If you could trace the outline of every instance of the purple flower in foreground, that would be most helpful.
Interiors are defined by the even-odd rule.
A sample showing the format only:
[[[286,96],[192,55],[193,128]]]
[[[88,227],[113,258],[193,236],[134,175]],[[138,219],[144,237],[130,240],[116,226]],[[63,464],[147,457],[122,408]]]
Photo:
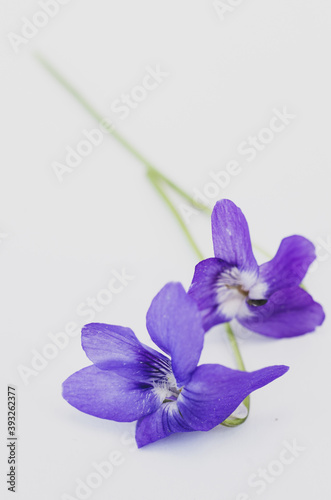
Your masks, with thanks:
[[[208,364],[197,367],[204,341],[204,332],[201,322],[201,317],[196,304],[185,292],[184,288],[178,283],[168,283],[154,299],[147,314],[147,328],[152,339],[171,359],[139,342],[134,333],[128,328],[103,324],[89,324],[84,327],[82,333],[82,345],[88,357],[94,364],[75,373],[63,383],[63,396],[72,405],[83,412],[102,418],[123,422],[137,421],[136,438],[138,448],[177,432],[206,431],[218,425],[230,415],[250,393],[279,377],[289,369],[285,366],[272,366],[250,373],[230,369],[220,365]]]
[[[316,257],[314,245],[304,237],[295,235],[283,239],[275,257],[270,261],[258,266],[252,251],[248,225],[242,212],[232,201],[224,199],[216,203],[212,215],[212,232],[215,258],[206,259],[197,265],[189,293],[195,299],[202,314],[205,331],[217,324],[230,321],[235,318],[242,326],[261,334],[272,337],[290,337],[304,334],[312,331],[323,322],[325,316],[321,305],[315,302],[311,296],[299,286],[309,267]]]

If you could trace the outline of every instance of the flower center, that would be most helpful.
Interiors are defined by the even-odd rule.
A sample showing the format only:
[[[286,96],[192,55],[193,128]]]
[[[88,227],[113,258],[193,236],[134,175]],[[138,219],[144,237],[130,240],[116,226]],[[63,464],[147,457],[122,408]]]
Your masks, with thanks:
[[[258,275],[255,273],[250,273],[246,271],[240,271],[238,268],[234,267],[222,272],[219,277],[217,283],[217,297],[221,314],[227,318],[231,319],[237,316],[245,303],[255,306],[260,306],[265,304],[267,300],[263,298],[262,290],[260,290],[262,295],[256,296],[255,289],[257,293],[261,287],[258,283]]]
[[[178,389],[175,378],[172,372],[169,372],[164,379],[160,380],[153,381],[154,391],[160,399],[162,403],[176,401],[182,389]]]
[[[230,285],[226,284],[225,287],[230,290],[236,290],[240,293],[245,297],[247,297],[249,293],[249,291],[244,289],[242,286],[243,285]]]

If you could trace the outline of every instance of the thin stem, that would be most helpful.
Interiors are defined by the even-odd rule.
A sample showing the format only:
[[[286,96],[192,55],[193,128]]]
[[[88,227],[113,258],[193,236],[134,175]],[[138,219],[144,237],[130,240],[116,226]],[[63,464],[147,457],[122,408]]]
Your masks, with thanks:
[[[209,207],[202,204],[193,199],[192,197],[176,184],[168,178],[164,176],[161,172],[158,171],[158,176],[170,187],[181,196],[198,209],[202,211],[207,215],[211,215],[212,211]]]
[[[239,348],[236,338],[232,329],[229,323],[225,323],[225,327],[230,344],[235,357],[238,368],[242,371],[246,371],[246,370]],[[247,396],[243,403],[247,410],[246,416],[242,418],[238,418],[234,417],[233,418],[229,417],[224,421],[223,420],[222,425],[226,426],[231,427],[237,426],[245,422],[248,417],[250,408],[250,396]]]
[[[203,256],[187,227],[181,216],[176,208],[161,186],[158,177],[152,172],[148,172],[147,175],[149,179],[152,184],[172,213],[176,219],[184,233],[187,239],[199,260],[203,260]]]
[[[236,361],[238,368],[242,371],[246,371],[245,367],[239,348],[236,338],[232,329],[229,323],[225,323],[225,327],[227,334],[229,340],[233,351],[235,356]]]
[[[150,181],[158,192],[179,223],[183,231],[197,256],[200,261],[204,259],[204,257],[199,249],[180,215],[168,196],[159,184],[159,179],[151,172],[147,174]],[[236,361],[238,368],[243,371],[246,371],[243,359],[234,333],[229,323],[226,323],[225,326],[227,333]],[[250,408],[250,397],[248,396],[243,402],[243,403],[247,410],[246,416],[242,418],[236,417],[229,417],[220,424],[229,427],[234,427],[240,425],[245,422],[248,417]]]
[[[103,124],[109,134],[111,135],[128,151],[146,167],[147,173],[152,172],[165,182],[174,190],[177,192],[193,206],[210,214],[210,209],[204,205],[198,202],[181,188],[172,181],[166,175],[161,172],[148,160],[118,132],[116,131],[114,127],[102,114],[98,112],[90,102],[48,61],[40,54],[36,52],[35,56],[42,65],[84,108],[87,112],[101,124]]]
[[[85,108],[85,110],[101,124],[103,124],[108,133],[114,137],[119,143],[146,167],[147,173],[152,172],[158,176],[163,181],[176,192],[186,200],[194,207],[208,215],[212,214],[210,208],[198,202],[190,195],[176,184],[164,174],[160,171],[148,160],[117,131],[112,124],[108,122],[102,114],[98,112],[88,100],[45,58],[39,53],[35,53],[35,56],[42,65],[67,91]],[[267,257],[272,258],[269,254],[260,247],[254,244],[253,246]]]

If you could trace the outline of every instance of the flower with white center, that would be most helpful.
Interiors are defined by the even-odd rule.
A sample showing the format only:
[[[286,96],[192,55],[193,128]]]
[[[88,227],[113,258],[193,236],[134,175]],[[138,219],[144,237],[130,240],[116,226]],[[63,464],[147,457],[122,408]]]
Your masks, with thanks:
[[[253,254],[247,221],[239,208],[229,200],[222,200],[216,203],[212,215],[212,232],[215,257],[200,262],[196,267],[189,293],[196,301],[203,317],[203,323],[205,332],[215,325],[236,319],[242,326],[261,334],[272,337],[292,337],[312,331],[324,321],[324,313],[322,308],[300,285],[310,265],[316,257],[314,245],[304,237],[295,235],[283,239],[276,255],[272,260],[259,266]]]
[[[168,283],[154,299],[147,314],[147,328],[152,339],[170,358],[139,342],[133,331],[128,328],[104,324],[89,324],[84,327],[82,333],[82,346],[93,365],[76,372],[63,383],[63,396],[72,406],[90,415],[121,422],[129,422],[137,420],[136,437],[137,445],[141,447],[177,432],[207,431],[218,425],[234,413],[245,398],[252,392],[284,374],[289,368],[285,366],[273,366],[249,373],[230,369],[216,364],[209,364],[197,366],[204,342],[204,332],[199,311],[195,301],[187,295],[183,287],[178,283]]]

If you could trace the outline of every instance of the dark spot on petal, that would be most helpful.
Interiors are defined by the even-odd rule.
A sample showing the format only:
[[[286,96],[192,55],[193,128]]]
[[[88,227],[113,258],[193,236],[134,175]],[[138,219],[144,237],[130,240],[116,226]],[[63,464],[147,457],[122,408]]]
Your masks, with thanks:
[[[261,299],[257,300],[251,299],[247,299],[247,303],[250,305],[255,306],[261,306],[265,305],[268,301],[267,299]]]

